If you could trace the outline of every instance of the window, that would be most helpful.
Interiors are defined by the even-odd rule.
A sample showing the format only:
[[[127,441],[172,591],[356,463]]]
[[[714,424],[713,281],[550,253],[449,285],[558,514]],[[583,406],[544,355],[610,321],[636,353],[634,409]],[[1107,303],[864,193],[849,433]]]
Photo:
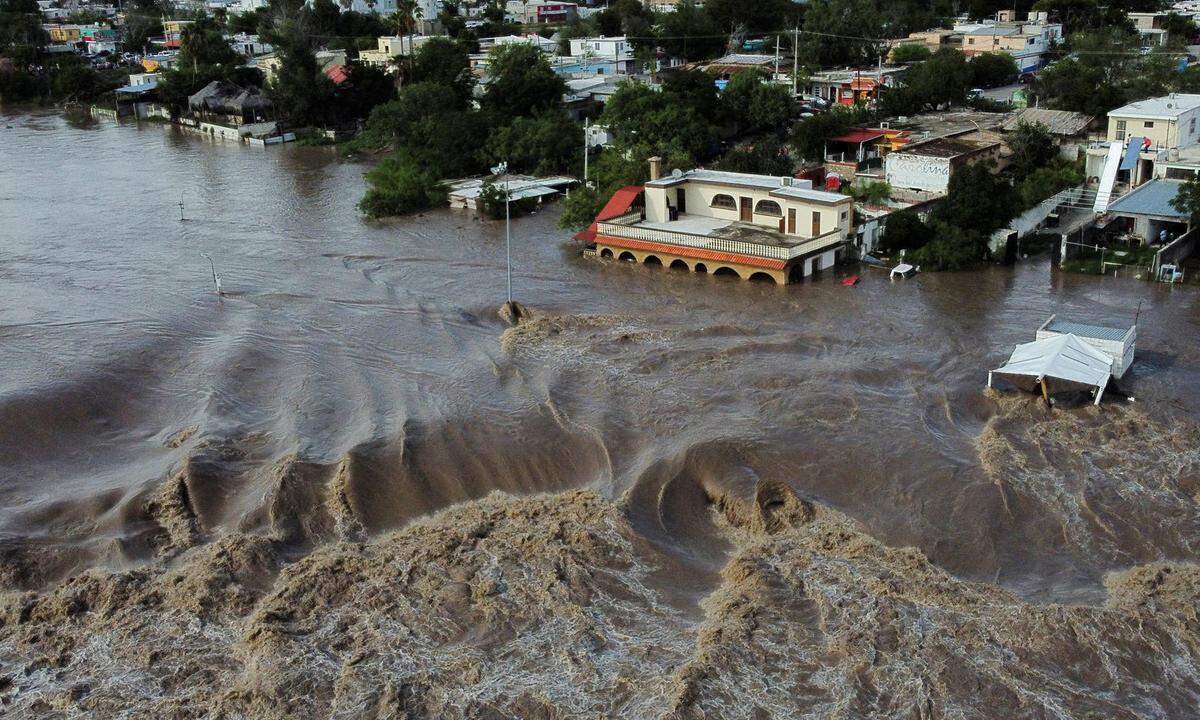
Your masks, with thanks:
[[[840,215],[840,219],[844,221],[845,220],[847,219],[848,213],[847,211],[843,211]]]
[[[778,217],[782,217],[783,215],[781,206],[777,202],[768,200],[763,200],[758,202],[755,209],[755,213],[760,214]]]
[[[1190,119],[1189,128],[1189,134],[1195,134],[1196,130],[1196,118],[1194,117]]]
[[[1118,141],[1122,141],[1125,139],[1126,127],[1126,120],[1118,120],[1116,124],[1115,139]]]
[[[724,194],[718,194],[713,197],[710,206],[713,208],[717,208],[731,210],[736,210],[737,206],[736,202],[732,196]]]
[[[1145,123],[1144,121],[1144,127],[1147,128],[1153,128],[1154,126],[1154,122],[1150,121],[1146,121]]]

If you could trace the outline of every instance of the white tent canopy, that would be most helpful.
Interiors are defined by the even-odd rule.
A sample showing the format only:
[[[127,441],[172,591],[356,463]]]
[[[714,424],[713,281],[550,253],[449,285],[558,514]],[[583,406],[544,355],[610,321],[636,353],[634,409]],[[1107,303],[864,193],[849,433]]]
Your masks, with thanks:
[[[992,375],[998,375],[1025,389],[1031,390],[1039,385],[1053,381],[1056,386],[1081,389],[1095,388],[1095,403],[1098,404],[1111,376],[1112,359],[1073,334],[1065,334],[1016,346],[1006,365],[988,373],[988,387],[992,386]]]

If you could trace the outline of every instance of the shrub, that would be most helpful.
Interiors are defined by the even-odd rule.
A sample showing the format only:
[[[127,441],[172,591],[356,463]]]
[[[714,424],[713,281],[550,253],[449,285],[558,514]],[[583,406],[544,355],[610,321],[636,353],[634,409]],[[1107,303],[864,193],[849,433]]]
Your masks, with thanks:
[[[385,159],[365,176],[371,187],[359,204],[360,210],[369,217],[377,218],[407,214],[432,207],[446,202],[447,193],[439,178],[425,171],[411,159],[394,157]]]
[[[986,244],[982,234],[940,222],[935,221],[930,227],[933,237],[928,243],[908,254],[905,258],[909,263],[920,266],[925,270],[938,270],[942,271],[967,269],[978,264],[984,259],[986,252]]]

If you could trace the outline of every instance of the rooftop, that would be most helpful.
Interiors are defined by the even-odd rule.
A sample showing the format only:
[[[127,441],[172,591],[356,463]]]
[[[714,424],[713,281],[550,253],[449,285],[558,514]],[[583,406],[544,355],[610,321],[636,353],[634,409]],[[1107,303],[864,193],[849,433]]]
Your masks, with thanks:
[[[1068,111],[1033,108],[1029,108],[1013,115],[1002,124],[1002,129],[1007,131],[1016,128],[1020,122],[1024,122],[1044,125],[1052,134],[1070,136],[1082,133],[1093,120],[1093,117],[1079,113]]]
[[[1142,100],[1133,102],[1109,112],[1108,116],[1152,117],[1168,119],[1175,118],[1184,113],[1200,108],[1200,94],[1173,94],[1166,96]]]
[[[942,137],[918,143],[911,144],[895,152],[903,154],[942,158],[951,158],[977,151],[998,144],[984,140],[971,140],[954,137]]]
[[[765,66],[772,64],[775,60],[775,56],[771,55],[751,54],[741,54],[736,53],[729,54],[712,61],[710,64],[717,65]]]
[[[777,248],[790,249],[811,241],[813,239],[780,233],[770,228],[743,222],[697,215],[683,214],[675,221],[657,223],[644,221],[636,224],[637,228],[666,231],[711,238],[742,242]]]
[[[1129,332],[1129,328],[1118,328],[1077,323],[1063,320],[1054,319],[1043,328],[1048,331],[1063,334],[1073,334],[1080,337],[1118,341],[1122,341]]]
[[[1181,180],[1155,179],[1144,184],[1113,202],[1109,207],[1109,213],[1121,215],[1147,215],[1182,219],[1187,217],[1187,213],[1177,210],[1171,205],[1171,201],[1175,198],[1184,182]]]
[[[1005,113],[994,113],[966,110],[962,111],[927,113],[919,115],[895,118],[889,127],[909,130],[915,133],[926,132],[931,137],[940,137],[974,129],[987,129],[999,127],[1009,115]]]
[[[774,196],[794,198],[830,203],[846,201],[849,196],[812,189],[810,181],[799,181],[791,177],[748,174],[712,170],[697,169],[673,174],[646,183],[646,187],[670,187],[688,182],[704,183],[757,189],[769,191]]]

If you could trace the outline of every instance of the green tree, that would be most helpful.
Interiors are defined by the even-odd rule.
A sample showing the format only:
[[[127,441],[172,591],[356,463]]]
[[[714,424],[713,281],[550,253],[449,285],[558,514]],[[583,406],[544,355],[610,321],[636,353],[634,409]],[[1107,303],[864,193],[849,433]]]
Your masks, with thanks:
[[[322,73],[316,58],[306,16],[300,12],[295,15],[278,17],[268,36],[280,60],[280,65],[268,87],[268,93],[278,114],[294,125],[322,126],[330,120],[332,115],[330,103],[334,90],[333,82]]]
[[[891,54],[891,61],[898,63],[911,63],[920,62],[926,60],[931,56],[932,52],[925,44],[909,43],[900,45],[893,50]]]
[[[1188,214],[1190,224],[1194,227],[1200,224],[1200,176],[1194,174],[1180,186],[1175,197],[1171,201],[1171,205],[1177,210]]]
[[[1076,33],[1108,27],[1131,26],[1119,3],[1106,3],[1102,6],[1095,0],[1038,0],[1033,6],[1033,10],[1046,12],[1064,26],[1064,31],[1068,36]]]
[[[924,270],[954,271],[968,269],[980,263],[985,259],[987,251],[986,239],[978,232],[936,220],[930,224],[932,239],[921,247],[906,254],[906,260],[910,263],[918,265]]]
[[[1061,190],[1081,185],[1084,180],[1084,174],[1079,165],[1057,157],[1046,166],[1038,168],[1020,181],[1016,189],[1023,208],[1032,208]]]
[[[489,53],[488,64],[489,81],[482,100],[484,109],[505,120],[559,107],[566,89],[566,83],[554,73],[543,53],[532,45],[524,44],[510,44],[496,47]]]
[[[1012,152],[1010,162],[1013,173],[1018,180],[1025,178],[1038,169],[1045,166],[1058,155],[1058,149],[1048,128],[1041,124],[1022,121],[1006,136],[1006,143]]]
[[[957,169],[950,179],[946,198],[934,210],[931,218],[954,227],[986,235],[1006,224],[1015,216],[1018,205],[1011,185],[997,173],[993,162],[974,163]]]
[[[983,53],[975,56],[969,61],[973,85],[980,88],[991,88],[1004,86],[1015,82],[1019,73],[1019,69],[1013,57],[1007,53],[1001,52],[994,53]]]
[[[802,119],[794,125],[791,136],[791,142],[799,156],[807,160],[820,162],[824,160],[825,147],[830,138],[836,137],[862,120],[862,112],[840,106],[836,106],[825,113]]]
[[[581,186],[571,191],[569,195],[562,203],[563,207],[558,223],[560,228],[572,230],[579,230],[591,224],[597,216],[602,208],[605,201],[594,188]]]
[[[519,117],[506,127],[497,128],[490,134],[484,148],[484,157],[488,165],[501,161],[508,161],[510,171],[546,175],[571,171],[578,164],[583,142],[583,132],[581,127],[560,110],[545,111],[534,117]]]
[[[425,170],[420,163],[406,157],[392,157],[384,160],[367,174],[366,179],[371,186],[359,204],[360,209],[369,217],[376,218],[401,215],[433,207],[446,201],[447,191],[436,175]]]
[[[411,68],[411,81],[432,83],[451,88],[459,95],[464,109],[471,97],[475,82],[474,76],[470,70],[470,59],[466,48],[461,44],[442,37],[436,37],[427,41],[416,51]]]
[[[796,168],[787,146],[773,138],[769,137],[750,144],[740,146],[725,154],[717,164],[719,169],[735,172],[782,176],[791,176]]]
[[[100,85],[97,73],[90,66],[78,61],[69,61],[58,65],[53,75],[52,87],[55,97],[66,100],[75,100],[92,97],[98,92]]]
[[[761,33],[793,28],[798,22],[804,11],[800,5],[790,0],[755,0],[751,2],[744,0],[705,0],[704,9],[710,16],[717,27],[726,32],[742,25],[748,32]]]
[[[366,119],[375,107],[387,103],[396,97],[396,87],[392,77],[381,69],[355,62],[346,66],[347,78],[342,84],[335,87],[332,94],[332,113],[342,122]]]
[[[660,24],[660,45],[670,56],[683,58],[692,61],[710,58],[718,55],[724,46],[724,40],[721,36],[722,31],[706,10],[699,8],[693,0],[687,0],[678,5],[675,11],[664,15]]]
[[[808,6],[804,16],[804,29],[808,32],[802,40],[802,52],[809,61],[820,66],[870,64],[878,58],[883,50],[879,43],[869,40],[858,40],[849,38],[879,38],[884,36],[883,20],[875,0],[814,0]]]
[[[0,56],[13,57],[12,48],[33,48],[39,51],[44,47],[48,38],[41,25],[41,12],[36,0],[0,0]]]
[[[789,89],[781,85],[764,82],[765,76],[757,72],[744,72],[734,76],[719,97],[724,108],[723,115],[735,121],[743,132],[755,132],[782,129],[793,116],[795,105]]]
[[[931,238],[931,232],[929,228],[920,218],[917,213],[911,210],[901,210],[887,216],[884,222],[884,232],[880,242],[880,250],[887,254],[895,253],[901,250],[910,251],[925,245]]]

